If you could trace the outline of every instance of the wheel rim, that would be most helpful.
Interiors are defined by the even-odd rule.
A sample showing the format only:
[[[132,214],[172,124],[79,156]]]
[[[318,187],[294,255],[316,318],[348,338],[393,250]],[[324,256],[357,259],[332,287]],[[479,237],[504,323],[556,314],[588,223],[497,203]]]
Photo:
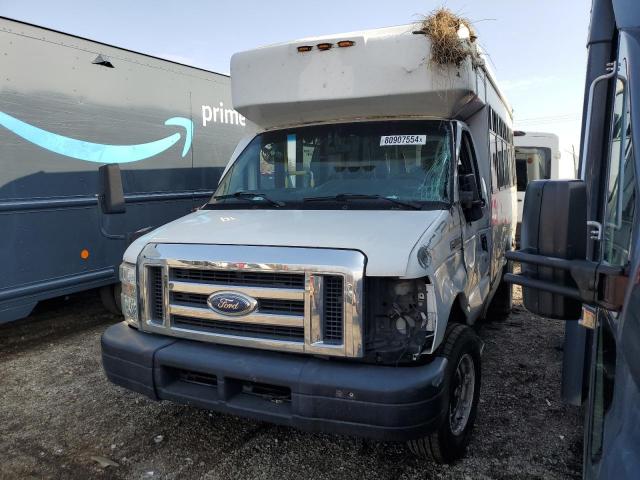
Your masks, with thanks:
[[[475,367],[473,358],[469,353],[465,353],[460,359],[457,366],[453,380],[453,384],[452,395],[449,408],[449,421],[451,430],[454,435],[460,435],[466,428],[472,409],[475,391]]]

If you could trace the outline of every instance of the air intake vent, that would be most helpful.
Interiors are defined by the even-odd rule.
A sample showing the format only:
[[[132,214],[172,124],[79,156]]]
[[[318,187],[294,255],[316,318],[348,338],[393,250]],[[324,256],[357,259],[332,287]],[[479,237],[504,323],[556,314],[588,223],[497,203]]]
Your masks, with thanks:
[[[301,327],[291,327],[231,322],[219,320],[213,320],[191,317],[172,315],[172,324],[175,328],[186,329],[217,334],[234,335],[241,335],[252,338],[261,338],[300,342],[304,342],[304,329]]]
[[[343,339],[343,313],[344,309],[343,292],[343,277],[339,276],[324,276],[324,307],[323,330],[323,337],[325,342],[330,343],[342,343]]]
[[[164,307],[162,281],[162,267],[148,267],[147,273],[148,277],[150,309],[149,308],[150,316],[150,320],[158,323],[162,323],[164,316]]]
[[[304,284],[305,278],[304,273],[300,274],[275,272],[257,272],[226,270],[210,270],[180,269],[171,269],[171,275],[172,279],[182,281],[242,286],[266,286],[271,287],[304,289]]]

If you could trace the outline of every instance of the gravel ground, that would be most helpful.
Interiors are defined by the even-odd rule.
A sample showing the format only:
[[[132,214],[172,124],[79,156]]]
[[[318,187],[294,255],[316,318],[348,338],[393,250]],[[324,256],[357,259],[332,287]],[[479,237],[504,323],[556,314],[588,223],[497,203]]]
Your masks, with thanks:
[[[482,325],[479,332],[485,343],[481,402],[473,439],[466,458],[448,467],[413,458],[402,445],[326,435],[304,433],[291,429],[167,403],[158,403],[107,383],[101,368],[99,338],[107,326],[120,320],[102,310],[94,291],[63,300],[44,302],[30,318],[0,327],[0,478],[131,478],[278,479],[283,478],[326,479],[351,478],[402,479],[551,479],[580,478],[582,449],[581,411],[561,404],[559,396],[563,323],[534,317],[518,306],[507,321]]]

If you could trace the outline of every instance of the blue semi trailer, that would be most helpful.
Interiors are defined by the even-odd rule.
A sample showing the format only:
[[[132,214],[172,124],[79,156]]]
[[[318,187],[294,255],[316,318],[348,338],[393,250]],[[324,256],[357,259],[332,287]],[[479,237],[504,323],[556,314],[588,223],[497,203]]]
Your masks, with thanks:
[[[218,179],[236,144],[250,126],[231,106],[230,83],[228,76],[172,62],[44,28],[0,17],[0,195],[0,324],[27,316],[40,300],[102,286],[101,297],[111,309],[116,305],[113,284],[118,281],[117,270],[129,237],[123,233],[165,223],[183,215],[207,201],[217,185]],[[98,167],[112,163],[120,164],[127,208],[125,215],[102,216],[98,203]]]

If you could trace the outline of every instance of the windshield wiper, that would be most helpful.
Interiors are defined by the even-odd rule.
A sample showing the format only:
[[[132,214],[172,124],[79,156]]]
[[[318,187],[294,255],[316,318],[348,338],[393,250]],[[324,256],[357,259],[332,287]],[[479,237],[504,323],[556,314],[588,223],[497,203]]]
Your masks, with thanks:
[[[234,198],[244,200],[255,203],[267,203],[273,206],[280,207],[285,206],[284,202],[271,199],[265,193],[257,192],[253,192],[239,191],[232,194],[215,196],[212,198],[215,200],[222,200]]]
[[[350,200],[381,200],[389,202],[399,206],[416,210],[421,210],[422,206],[419,204],[414,202],[404,201],[391,197],[374,194],[362,194],[343,193],[330,196],[306,197],[302,200],[306,202],[327,201],[331,201],[346,202]]]

